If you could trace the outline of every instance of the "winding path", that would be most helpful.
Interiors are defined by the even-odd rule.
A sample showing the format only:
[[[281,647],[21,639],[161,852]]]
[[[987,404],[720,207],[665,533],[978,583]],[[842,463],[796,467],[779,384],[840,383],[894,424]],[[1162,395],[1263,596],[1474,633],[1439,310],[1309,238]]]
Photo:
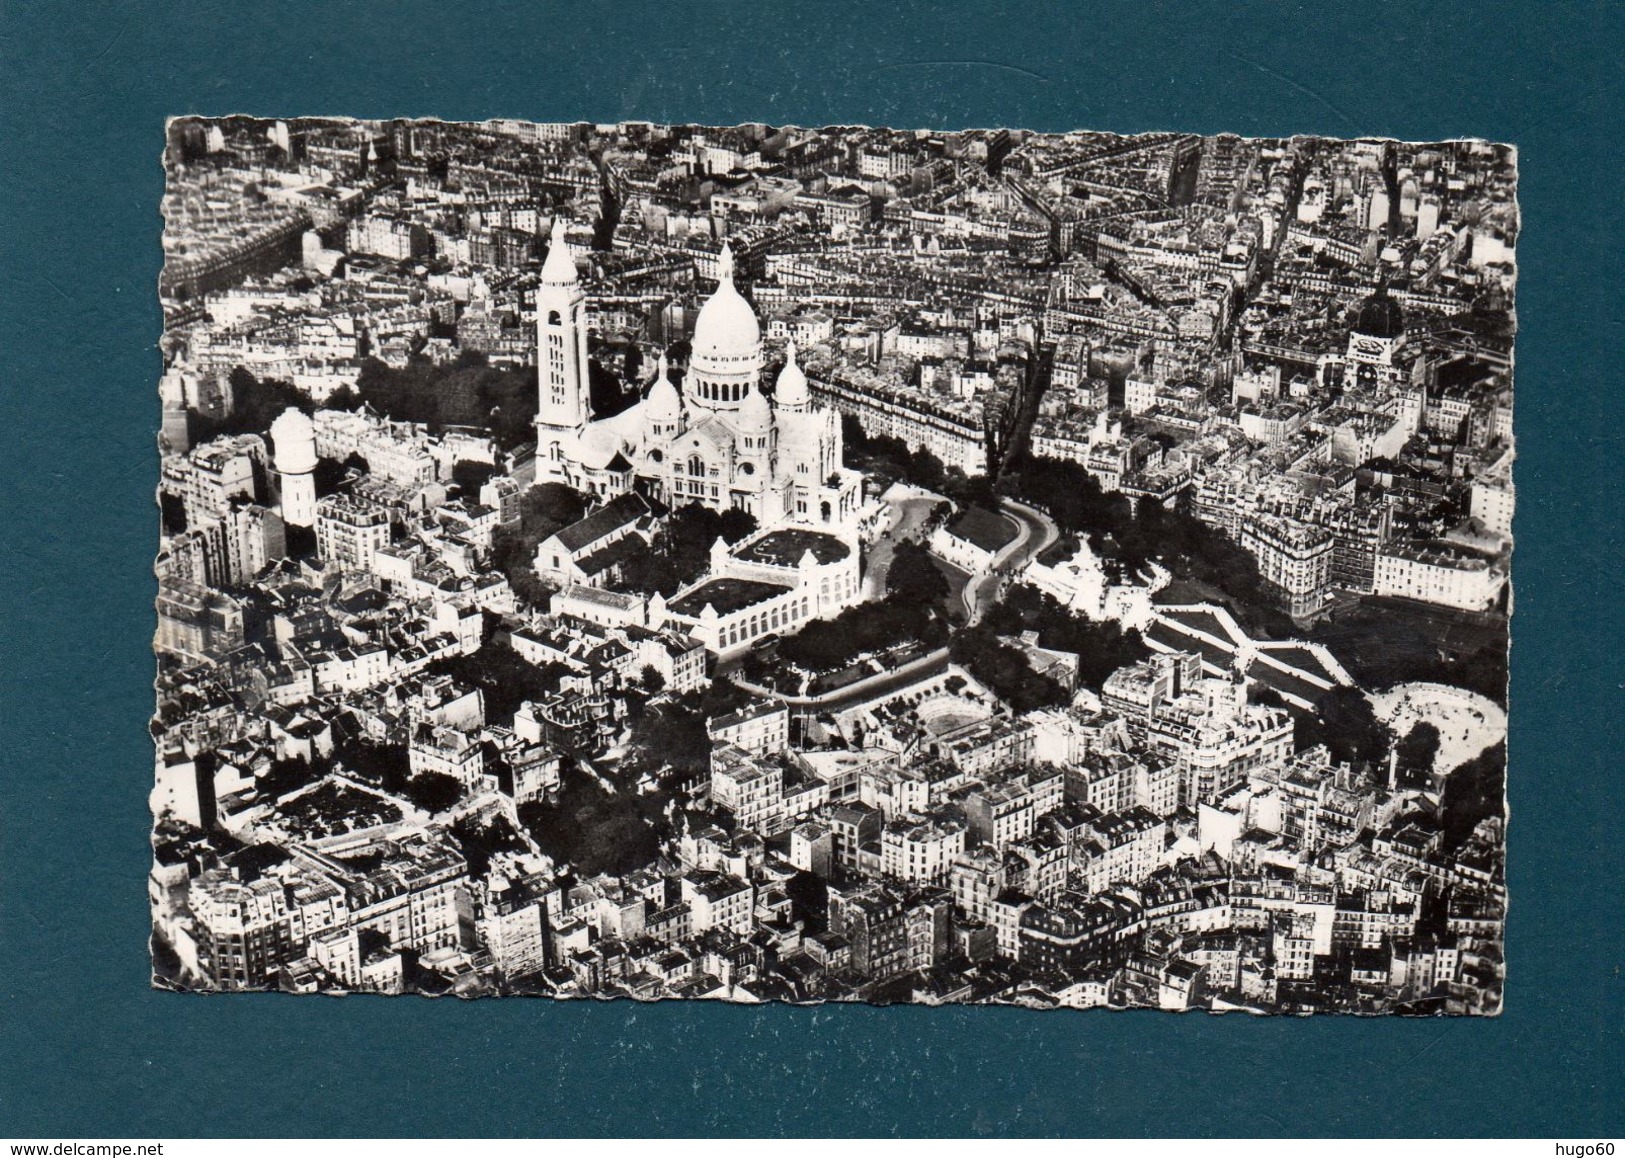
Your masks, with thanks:
[[[847,686],[823,694],[808,696],[788,695],[754,684],[736,672],[727,676],[737,686],[765,698],[780,700],[793,707],[838,711],[947,670],[949,655],[948,648],[942,647],[919,657],[893,670],[874,674]]]
[[[975,624],[988,603],[997,596],[1008,576],[1016,575],[1060,537],[1057,527],[1047,515],[1027,505],[1006,498],[999,510],[1017,524],[1018,536],[997,553],[991,570],[978,579],[966,584],[963,594],[970,623]],[[787,695],[746,680],[737,669],[728,669],[724,677],[745,690],[766,698],[779,699],[793,707],[837,711],[947,670],[950,649],[943,646],[893,670],[874,674],[853,684],[818,695],[807,696]],[[906,514],[898,521],[906,528],[910,517]],[[934,505],[939,496],[930,496],[930,505]],[[922,504],[921,512],[929,508]]]
[[[1018,537],[999,551],[988,572],[966,585],[963,595],[970,625],[977,623],[988,605],[997,597],[1008,577],[1018,575],[1039,555],[1058,539],[1059,532],[1052,519],[1034,507],[1006,498],[1000,503],[1000,511],[1018,525]]]

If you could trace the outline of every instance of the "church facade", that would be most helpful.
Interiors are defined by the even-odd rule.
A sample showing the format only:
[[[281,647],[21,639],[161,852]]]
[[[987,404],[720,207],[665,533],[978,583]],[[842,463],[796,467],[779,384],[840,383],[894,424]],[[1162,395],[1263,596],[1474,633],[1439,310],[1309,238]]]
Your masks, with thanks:
[[[559,481],[601,501],[636,487],[673,507],[696,503],[721,511],[745,509],[764,527],[785,523],[846,529],[856,522],[862,500],[861,475],[842,466],[842,435],[838,412],[812,405],[806,377],[791,346],[771,400],[762,392],[763,344],[757,315],[734,284],[732,254],[726,246],[719,259],[719,287],[698,312],[685,388],[678,390],[662,355],[653,385],[640,401],[615,416],[595,417],[590,402],[584,294],[559,223],[555,226],[537,297],[538,359],[537,482]]]

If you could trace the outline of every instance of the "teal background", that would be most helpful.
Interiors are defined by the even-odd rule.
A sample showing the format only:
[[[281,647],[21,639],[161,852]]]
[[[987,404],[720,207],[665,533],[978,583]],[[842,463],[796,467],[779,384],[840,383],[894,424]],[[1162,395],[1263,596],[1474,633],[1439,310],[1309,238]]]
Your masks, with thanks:
[[[369,3],[9,3],[0,17],[0,431],[5,443],[0,528],[0,1134],[15,1137],[321,1135],[747,1134],[1618,1135],[1625,1131],[1625,879],[1621,856],[1620,377],[1620,7],[1601,3],[1063,4]],[[883,123],[905,128],[987,126],[1493,138],[1520,146],[1524,219],[1519,296],[1517,603],[1513,665],[1510,973],[1505,1014],[1496,1021],[1294,1020],[975,1009],[729,1007],[718,1005],[184,997],[148,991],[145,892],[156,460],[160,151],[166,114],[254,114]]]

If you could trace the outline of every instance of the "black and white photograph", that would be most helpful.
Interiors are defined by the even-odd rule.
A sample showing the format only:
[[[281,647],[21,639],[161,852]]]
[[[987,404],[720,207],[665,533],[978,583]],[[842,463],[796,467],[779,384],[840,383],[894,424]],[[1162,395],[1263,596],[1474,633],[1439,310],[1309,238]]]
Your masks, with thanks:
[[[1496,1015],[1503,1007],[1518,157],[1492,142],[888,128],[231,117],[154,124],[163,166],[155,713],[150,903],[153,985],[175,991],[869,1003],[1282,1014]]]

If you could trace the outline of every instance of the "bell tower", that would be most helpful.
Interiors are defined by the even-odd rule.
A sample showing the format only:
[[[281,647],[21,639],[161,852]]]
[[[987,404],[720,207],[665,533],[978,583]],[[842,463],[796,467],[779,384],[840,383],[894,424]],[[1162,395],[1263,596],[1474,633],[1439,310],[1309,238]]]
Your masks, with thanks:
[[[556,216],[536,298],[538,343],[537,477],[563,478],[566,451],[573,439],[581,433],[591,419],[585,299],[565,237],[565,219]]]

